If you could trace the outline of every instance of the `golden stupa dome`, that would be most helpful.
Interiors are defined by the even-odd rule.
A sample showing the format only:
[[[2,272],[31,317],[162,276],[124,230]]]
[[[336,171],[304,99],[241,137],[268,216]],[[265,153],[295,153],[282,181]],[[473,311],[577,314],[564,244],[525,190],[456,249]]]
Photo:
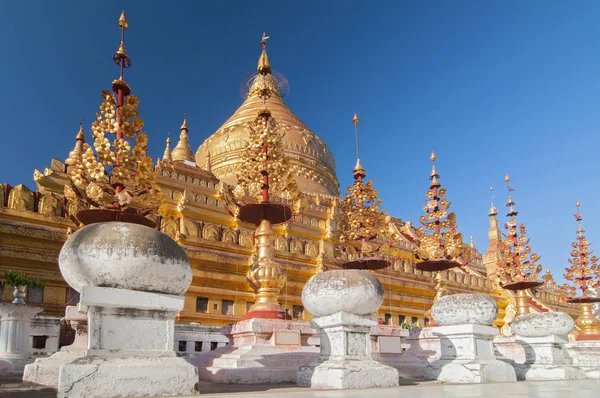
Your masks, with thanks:
[[[227,183],[233,185],[237,182],[236,171],[239,167],[249,134],[244,128],[244,124],[252,122],[265,107],[265,101],[259,97],[261,87],[267,85],[271,87],[273,94],[266,102],[266,106],[278,124],[287,130],[282,139],[286,154],[289,158],[291,166],[295,173],[300,191],[308,193],[318,193],[339,196],[339,184],[336,174],[335,160],[331,151],[326,144],[309,129],[285,104],[279,91],[276,86],[276,81],[271,73],[270,64],[264,48],[259,60],[258,70],[268,71],[266,75],[257,74],[248,91],[246,99],[228,120],[212,135],[201,144],[196,153],[196,164],[203,169],[210,169],[215,176]]]

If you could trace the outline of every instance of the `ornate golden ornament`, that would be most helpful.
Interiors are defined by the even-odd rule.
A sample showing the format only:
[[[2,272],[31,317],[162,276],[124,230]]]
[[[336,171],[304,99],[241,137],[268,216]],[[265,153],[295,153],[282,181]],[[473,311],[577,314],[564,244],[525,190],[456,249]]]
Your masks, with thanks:
[[[378,196],[378,191],[373,189],[373,182],[369,180],[365,182],[366,172],[360,161],[358,149],[358,117],[354,114],[353,121],[355,128],[357,144],[357,161],[353,170],[354,182],[352,186],[347,187],[348,192],[339,202],[339,210],[335,218],[339,242],[348,243],[356,250],[359,259],[345,263],[341,267],[348,268],[373,269],[388,267],[388,262],[380,255],[376,258],[379,250],[383,244],[382,240],[386,241],[390,246],[393,235],[388,216],[385,211],[380,210],[382,200]],[[378,238],[379,243],[375,243]]]
[[[577,337],[578,340],[585,339],[597,339],[600,335],[600,322],[593,312],[593,303],[600,302],[600,298],[597,294],[597,289],[600,288],[600,266],[598,263],[598,257],[593,255],[593,250],[590,250],[590,243],[584,235],[584,230],[581,225],[582,217],[580,213],[580,202],[576,201],[577,212],[574,216],[578,223],[577,234],[577,240],[572,243],[573,249],[570,254],[572,258],[568,259],[571,266],[566,268],[565,279],[572,282],[563,284],[563,289],[570,298],[566,301],[573,303],[580,303],[581,307],[579,316],[576,321],[576,325],[580,328],[580,333]],[[579,289],[581,296],[575,297]]]
[[[163,216],[166,199],[156,181],[152,160],[147,154],[148,139],[143,131],[144,121],[139,116],[139,101],[137,97],[129,94],[129,86],[113,84],[115,93],[105,90],[101,93],[102,103],[91,128],[93,139],[93,147],[85,143],[82,127],[78,134],[75,150],[71,152],[66,162],[69,166],[68,173],[72,185],[65,185],[65,199],[75,204],[82,200],[90,207],[101,210],[114,211],[115,216],[110,218],[121,219],[119,214],[126,210],[128,214],[136,213],[145,225],[154,224],[143,217],[153,211]],[[123,11],[119,22],[122,32],[121,46],[113,58],[121,70],[120,80],[126,85],[123,80],[123,69],[130,66],[131,62],[124,50],[124,31],[128,25]],[[90,220],[90,212],[99,210],[90,210],[78,213],[77,219],[83,223]],[[96,221],[97,212],[91,217]]]
[[[504,180],[507,184],[508,194],[508,200],[506,205],[509,209],[507,216],[509,219],[504,226],[507,232],[503,244],[503,252],[504,256],[503,261],[499,262],[496,276],[497,282],[502,288],[516,291],[523,290],[542,285],[544,283],[538,280],[538,276],[543,267],[538,262],[540,258],[536,253],[532,253],[531,247],[529,244],[530,240],[526,235],[526,229],[523,223],[517,225],[516,217],[518,213],[513,207],[517,204],[512,198],[510,193],[515,190],[508,185],[510,178],[507,173]]]
[[[426,193],[426,204],[422,207],[426,214],[420,217],[421,226],[417,228],[416,246],[414,254],[416,261],[415,267],[422,270],[439,272],[443,270],[466,265],[470,261],[471,251],[467,244],[463,242],[463,236],[458,230],[455,213],[448,211],[451,204],[446,198],[446,189],[441,187],[439,180],[440,176],[435,167],[436,156],[433,151],[430,158],[433,164],[431,173],[429,178],[431,181],[429,189]]]

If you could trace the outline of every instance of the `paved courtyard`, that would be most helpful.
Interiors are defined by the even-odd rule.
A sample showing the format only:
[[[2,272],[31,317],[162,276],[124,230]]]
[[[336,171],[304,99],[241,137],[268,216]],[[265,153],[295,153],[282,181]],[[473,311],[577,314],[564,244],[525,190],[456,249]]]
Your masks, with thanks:
[[[413,382],[402,380],[403,386],[392,388],[377,388],[362,390],[312,390],[305,388],[299,388],[294,385],[228,385],[205,383],[199,385],[200,391],[198,395],[191,395],[187,398],[226,398],[231,397],[254,398],[343,398],[347,397],[354,398],[364,397],[381,398],[482,398],[595,398],[600,397],[600,380],[529,382],[459,385],[440,384],[433,382]],[[38,398],[55,397],[56,393],[53,389],[37,387],[30,384],[22,384],[17,381],[0,384],[0,397]]]

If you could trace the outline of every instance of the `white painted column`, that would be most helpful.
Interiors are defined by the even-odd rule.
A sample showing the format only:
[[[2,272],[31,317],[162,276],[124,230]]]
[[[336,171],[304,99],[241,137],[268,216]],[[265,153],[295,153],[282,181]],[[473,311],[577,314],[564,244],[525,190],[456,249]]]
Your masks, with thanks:
[[[26,364],[34,361],[30,357],[31,345],[29,337],[31,318],[44,309],[40,307],[34,307],[26,305],[7,303],[0,303],[0,360],[11,365],[10,369],[6,365],[0,367],[0,372],[6,374],[10,372],[16,373],[21,372]]]

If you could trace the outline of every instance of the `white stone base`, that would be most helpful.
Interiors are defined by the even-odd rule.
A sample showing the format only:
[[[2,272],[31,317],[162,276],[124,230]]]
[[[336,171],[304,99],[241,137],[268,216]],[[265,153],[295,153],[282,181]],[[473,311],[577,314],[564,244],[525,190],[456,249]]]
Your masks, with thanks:
[[[76,360],[84,356],[87,346],[87,318],[85,313],[80,313],[77,307],[73,306],[67,306],[65,313],[65,320],[71,323],[71,325],[76,331],[76,335],[73,344],[62,347],[60,351],[47,358],[37,358],[34,363],[25,366],[23,377],[23,381],[30,382],[56,388],[58,385],[59,371],[61,367]]]
[[[566,348],[570,357],[572,358],[573,365],[585,372],[587,378],[600,379],[600,340],[584,340],[582,341],[576,341],[566,344]]]
[[[516,342],[520,344],[524,347],[526,359],[524,363],[519,365],[514,365],[518,380],[573,380],[586,378],[585,373],[580,369],[572,366],[572,361],[566,349],[567,338],[556,335],[552,335],[543,337],[525,337],[516,335]]]
[[[34,362],[35,358],[30,354],[6,353],[0,353],[0,376],[7,376],[16,377],[20,378],[26,365]]]
[[[499,332],[496,327],[473,324],[465,324],[463,325],[441,326],[434,329],[434,333],[440,336],[441,355],[439,360],[433,362],[428,365],[425,374],[425,379],[456,383],[476,383],[509,382],[517,380],[515,371],[511,365],[496,359],[494,355],[492,339]]]
[[[309,386],[313,388],[331,389],[385,387],[399,386],[399,378],[397,370],[372,359],[371,354],[372,343],[370,333],[373,328],[377,326],[377,319],[371,315],[357,315],[341,312],[326,316],[316,317],[311,320],[311,326],[318,328],[320,332],[321,352],[317,362],[298,368],[298,378],[297,382],[299,386]]]
[[[319,389],[332,389],[365,388],[397,386],[399,383],[399,377],[396,369],[373,360],[364,360],[362,361],[326,361],[322,363],[303,366],[298,369],[298,377],[297,382],[299,386],[308,386]]]
[[[199,379],[218,383],[235,384],[269,384],[292,383],[296,382],[298,367],[312,362],[318,357],[319,347],[308,345],[308,339],[316,333],[307,322],[272,319],[262,319],[256,318],[239,322],[224,332],[231,337],[231,343],[227,346],[205,353],[186,358],[189,362],[198,367]]]
[[[91,357],[84,357],[62,367],[60,371],[60,380],[58,388],[58,397],[113,397],[136,396],[160,396],[191,395],[198,380],[196,368],[181,358],[173,357],[139,358],[111,358],[108,362],[105,358]]]

